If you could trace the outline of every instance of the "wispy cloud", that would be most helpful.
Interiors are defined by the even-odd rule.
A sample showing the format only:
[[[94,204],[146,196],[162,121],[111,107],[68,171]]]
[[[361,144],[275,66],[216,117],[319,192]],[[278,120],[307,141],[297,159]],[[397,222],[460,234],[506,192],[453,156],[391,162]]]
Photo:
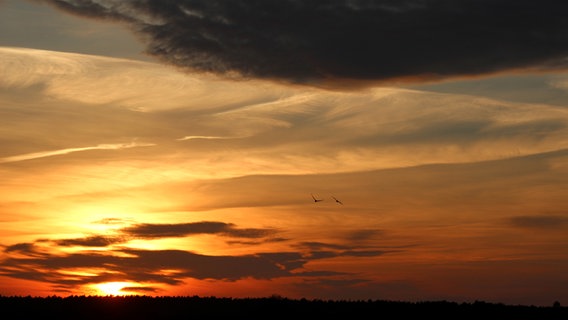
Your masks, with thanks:
[[[58,150],[38,152],[6,157],[0,158],[0,163],[5,163],[22,161],[54,156],[63,155],[71,153],[84,151],[95,150],[116,150],[140,147],[154,146],[156,144],[150,143],[129,142],[131,143],[105,144],[100,144],[95,146],[89,147],[70,148]]]
[[[73,101],[93,105],[111,105],[141,112],[149,112],[182,108],[186,109],[191,108],[193,114],[199,114],[207,110],[222,110],[230,106],[237,106],[265,99],[275,99],[289,90],[283,86],[271,86],[271,90],[261,90],[267,85],[253,81],[234,82],[211,75],[186,74],[170,67],[155,63],[82,54],[23,48],[7,47],[0,47],[0,70],[4,76],[0,80],[0,88],[8,88],[12,91],[32,88],[47,96],[67,101]]]
[[[462,162],[486,160],[556,150],[566,147],[565,135],[568,130],[568,114],[563,107],[538,105],[538,111],[531,105],[461,95],[432,93],[394,88],[376,88],[353,93],[312,89],[306,90],[258,81],[233,82],[193,75],[184,75],[159,65],[98,57],[32,50],[0,48],[1,66],[7,70],[6,76],[0,80],[7,92],[17,92],[22,85],[35,94],[29,101],[21,94],[17,101],[2,106],[6,113],[4,156],[0,162],[11,162],[104,147],[88,145],[93,140],[92,132],[99,132],[99,122],[105,122],[111,130],[101,132],[96,141],[119,141],[125,137],[149,137],[161,145],[153,155],[157,167],[175,159],[201,176],[238,175],[245,170],[249,173],[295,173],[370,170],[378,168],[408,166],[437,162]],[[51,148],[53,139],[66,142],[66,148],[50,151],[28,152]],[[22,122],[26,128],[23,139],[21,132]],[[65,134],[56,128],[65,127]],[[50,113],[44,114],[45,108],[50,108]],[[85,144],[90,147],[73,148]]]
[[[193,135],[191,136],[185,136],[181,138],[177,139],[177,140],[181,141],[188,140],[201,140],[199,139],[208,140],[213,140],[220,139],[218,140],[229,139],[237,139],[241,137],[234,137],[214,136],[205,136]]]

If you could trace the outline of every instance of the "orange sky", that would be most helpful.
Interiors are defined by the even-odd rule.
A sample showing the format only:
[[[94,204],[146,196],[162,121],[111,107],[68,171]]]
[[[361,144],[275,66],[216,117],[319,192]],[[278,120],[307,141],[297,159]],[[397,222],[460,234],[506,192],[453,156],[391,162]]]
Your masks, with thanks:
[[[259,80],[241,81],[184,73],[156,62],[0,45],[0,246],[0,295],[132,294],[255,297],[276,294],[290,298],[485,301],[519,304],[551,305],[555,301],[568,301],[568,143],[568,108],[557,103],[513,101],[480,94],[438,92],[398,87],[373,87],[355,91],[328,90],[280,84]],[[568,76],[559,72],[552,78],[535,74],[542,86],[567,92]],[[324,200],[314,203],[311,194]]]

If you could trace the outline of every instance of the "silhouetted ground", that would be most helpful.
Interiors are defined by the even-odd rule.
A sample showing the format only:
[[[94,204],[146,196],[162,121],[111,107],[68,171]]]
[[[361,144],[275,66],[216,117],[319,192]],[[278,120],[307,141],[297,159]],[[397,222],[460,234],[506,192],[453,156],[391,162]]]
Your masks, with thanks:
[[[202,319],[206,318],[251,319],[281,319],[293,317],[316,317],[321,320],[325,317],[338,317],[356,319],[466,319],[510,319],[521,320],[525,319],[552,320],[568,319],[568,308],[558,304],[548,307],[496,304],[477,301],[473,303],[459,303],[443,301],[410,302],[375,300],[360,301],[289,299],[280,297],[252,298],[180,297],[120,296],[23,297],[19,296],[0,296],[0,318],[5,319],[66,319],[87,320],[94,319],[101,320],[122,319]]]

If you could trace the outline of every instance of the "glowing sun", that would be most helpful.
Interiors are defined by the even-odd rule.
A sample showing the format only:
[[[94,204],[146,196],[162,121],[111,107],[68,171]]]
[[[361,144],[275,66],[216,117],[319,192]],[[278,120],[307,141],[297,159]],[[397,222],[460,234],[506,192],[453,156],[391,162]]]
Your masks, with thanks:
[[[132,293],[126,291],[122,291],[123,288],[127,287],[132,285],[132,283],[126,282],[105,282],[107,283],[102,283],[95,285],[96,289],[104,295],[111,295],[116,296],[130,294]]]

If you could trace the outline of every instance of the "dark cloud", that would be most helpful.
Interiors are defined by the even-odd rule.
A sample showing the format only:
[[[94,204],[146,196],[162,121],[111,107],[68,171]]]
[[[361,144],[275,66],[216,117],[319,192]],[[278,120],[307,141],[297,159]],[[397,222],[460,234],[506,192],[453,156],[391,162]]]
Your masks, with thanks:
[[[231,224],[219,222],[198,222],[175,224],[140,224],[117,230],[118,236],[93,235],[88,237],[56,240],[40,239],[32,243],[20,243],[4,247],[4,257],[0,262],[0,275],[15,278],[39,281],[53,284],[63,291],[70,290],[75,286],[97,283],[127,280],[145,284],[143,286],[124,289],[143,293],[159,291],[158,284],[181,285],[186,278],[234,281],[245,278],[270,279],[285,277],[301,277],[306,278],[339,276],[347,273],[324,270],[305,269],[306,264],[314,260],[346,256],[365,257],[379,256],[389,252],[369,248],[317,242],[305,242],[295,246],[300,249],[295,251],[265,252],[243,255],[235,255],[211,256],[183,250],[147,250],[127,248],[126,244],[130,239],[145,238],[177,237],[198,234],[217,234],[238,237],[255,238],[273,234],[273,229],[240,229]],[[94,275],[68,277],[67,270],[100,270],[105,269]],[[107,247],[106,251],[80,250],[84,247]],[[62,247],[78,249],[73,254],[61,251]],[[118,243],[125,243],[120,247],[110,246]]]
[[[200,279],[236,280],[248,277],[263,279],[276,277],[291,276],[290,271],[282,268],[290,258],[285,254],[281,257],[271,257],[279,263],[256,256],[207,256],[180,250],[160,250],[153,251],[127,250],[112,252],[118,254],[128,254],[128,257],[94,253],[83,253],[63,255],[54,255],[32,258],[7,258],[0,264],[0,274],[16,278],[38,280],[47,282],[72,285],[113,281],[128,279],[133,281],[162,283],[175,285],[181,283],[183,278],[190,277]],[[99,268],[103,265],[107,271],[96,276],[70,278],[57,271],[72,268]],[[179,270],[175,273],[163,274],[159,271],[166,269]],[[295,259],[300,258],[299,254]]]
[[[9,257],[0,262],[0,274],[9,277],[39,281],[71,286],[76,285],[114,281],[120,281],[125,279],[146,283],[160,283],[174,285],[182,283],[184,278],[207,279],[234,281],[245,278],[268,279],[281,277],[318,276],[342,274],[323,270],[307,272],[294,272],[300,269],[310,260],[315,258],[307,258],[296,252],[280,252],[233,256],[215,256],[203,255],[181,250],[148,250],[123,249],[104,252],[86,252],[70,254],[47,254],[40,256],[29,255],[25,257]],[[104,265],[105,271],[95,276],[76,277],[70,278],[62,271],[67,269],[100,268]],[[167,273],[159,272],[164,269],[177,271]],[[333,253],[331,257],[338,255]]]
[[[342,256],[363,257],[373,257],[383,255],[387,253],[399,252],[403,250],[399,250],[384,251],[380,250],[359,250],[355,251],[353,250],[349,250],[351,251],[346,251],[342,252]]]
[[[359,245],[346,245],[317,242],[302,242],[294,246],[303,249],[308,249],[307,255],[311,259],[323,259],[327,258],[351,256],[352,257],[371,257],[383,255],[383,254],[401,251],[399,247],[397,250],[379,250],[375,249],[367,250],[362,249],[368,249],[368,247]],[[357,233],[360,231],[355,231],[352,233]]]
[[[351,247],[349,246],[337,244],[324,243],[320,242],[302,242],[297,245],[300,247],[307,248],[310,250],[319,250],[324,249],[341,250],[350,249]]]
[[[126,286],[128,287],[124,287],[119,291],[128,292],[138,292],[139,294],[143,294],[154,293],[158,291],[158,289],[156,288],[151,287],[133,286]]]
[[[269,228],[262,229],[252,228],[236,228],[235,225],[221,222],[206,221],[200,222],[173,224],[137,224],[117,230],[118,235],[96,235],[77,238],[72,238],[52,240],[45,239],[36,241],[37,243],[46,242],[52,242],[58,246],[65,247],[83,246],[86,247],[106,247],[127,242],[133,239],[152,239],[172,237],[182,237],[203,234],[214,234],[225,237],[252,239],[261,239],[263,240],[254,242],[250,241],[245,242],[241,241],[230,241],[227,243],[257,245],[266,242],[275,242],[288,241],[283,238],[271,237],[279,231]],[[19,252],[27,254],[41,254],[41,250],[33,243],[21,243],[8,246],[3,250],[6,252]]]
[[[55,241],[58,245],[63,246],[77,246],[98,247],[105,247],[113,244],[125,242],[127,240],[123,237],[103,236],[90,236],[92,237],[81,238],[67,239],[57,240]]]
[[[235,228],[233,224],[218,222],[200,222],[176,224],[140,224],[124,228],[119,231],[133,237],[148,238],[175,237],[181,237],[196,234],[217,234],[225,236],[240,238],[260,238],[272,235],[277,232],[275,229]]]
[[[7,246],[4,250],[4,252],[10,253],[11,252],[20,252],[30,254],[35,253],[36,249],[33,243],[19,243],[9,246]]]
[[[125,22],[146,41],[148,53],[172,64],[193,70],[314,84],[328,80],[341,79],[381,81],[400,78],[432,77],[439,78],[463,75],[474,75],[527,67],[543,69],[565,67],[568,50],[568,3],[554,0],[530,1],[506,0],[333,0],[311,1],[285,0],[240,1],[226,0],[148,0],[128,1],[110,0],[102,2],[93,0],[41,0],[73,14]]]
[[[226,241],[227,244],[238,245],[258,245],[266,243],[272,243],[289,241],[291,239],[285,238],[273,237],[275,238],[269,238],[261,239],[261,241],[236,241],[230,240],[232,241]]]

